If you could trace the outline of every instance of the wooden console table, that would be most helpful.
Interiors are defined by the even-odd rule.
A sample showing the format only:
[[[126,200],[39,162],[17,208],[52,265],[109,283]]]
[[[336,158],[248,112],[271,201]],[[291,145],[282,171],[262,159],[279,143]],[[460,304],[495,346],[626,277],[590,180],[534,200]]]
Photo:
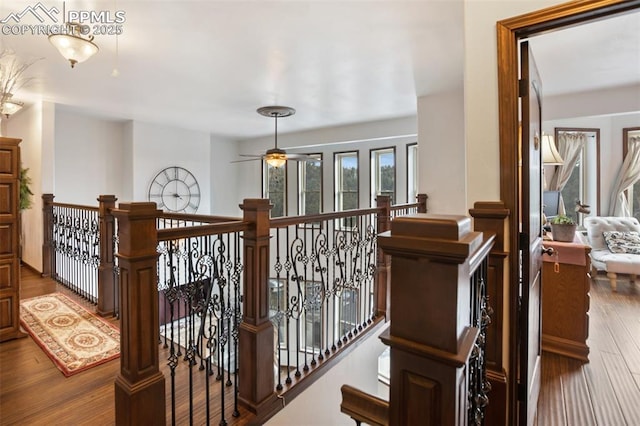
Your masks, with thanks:
[[[590,278],[588,274],[590,267],[590,246],[583,244],[577,237],[573,242],[569,243],[550,241],[545,241],[544,246],[555,250],[556,254],[549,256],[543,254],[542,287],[542,350],[551,352],[588,362],[589,348],[587,344],[589,321],[588,315],[590,300]]]

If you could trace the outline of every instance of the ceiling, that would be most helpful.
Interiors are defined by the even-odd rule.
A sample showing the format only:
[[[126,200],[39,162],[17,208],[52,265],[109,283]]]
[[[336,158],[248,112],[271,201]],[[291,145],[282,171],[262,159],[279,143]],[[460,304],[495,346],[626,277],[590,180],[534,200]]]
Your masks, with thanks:
[[[261,106],[275,104],[294,106],[298,114],[279,129],[284,132],[405,116],[416,114],[416,97],[461,86],[463,81],[464,7],[462,0],[438,1],[355,1],[134,1],[111,0],[107,1],[66,1],[66,9],[104,12],[125,11],[121,35],[95,35],[100,53],[72,69],[43,35],[32,34],[31,28],[21,35],[1,35],[2,47],[12,49],[25,61],[41,58],[27,72],[35,81],[15,94],[17,98],[33,102],[45,100],[110,118],[157,122],[242,139],[271,133],[274,124],[254,111]],[[531,39],[547,95],[640,82],[640,12]],[[34,5],[33,1],[3,1],[0,5],[0,19]],[[21,16],[19,24],[40,24],[31,13]],[[61,2],[42,1],[43,6],[61,8]],[[111,76],[114,67],[120,76]]]

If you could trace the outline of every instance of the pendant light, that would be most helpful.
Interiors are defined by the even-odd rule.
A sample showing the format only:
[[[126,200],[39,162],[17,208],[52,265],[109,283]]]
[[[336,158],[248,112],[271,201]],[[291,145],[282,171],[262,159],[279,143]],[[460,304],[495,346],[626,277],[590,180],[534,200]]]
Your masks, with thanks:
[[[98,52],[99,48],[93,41],[93,36],[84,37],[83,34],[89,27],[81,25],[77,23],[66,23],[66,33],[56,34],[49,35],[49,41],[57,48],[61,55],[71,63],[73,69],[77,63],[82,63]]]

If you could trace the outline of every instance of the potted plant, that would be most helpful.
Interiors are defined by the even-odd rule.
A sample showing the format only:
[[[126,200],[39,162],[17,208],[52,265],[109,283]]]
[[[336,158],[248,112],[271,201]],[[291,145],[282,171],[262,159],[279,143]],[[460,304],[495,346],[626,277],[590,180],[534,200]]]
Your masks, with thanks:
[[[29,169],[21,167],[20,171],[20,175],[19,182],[20,180],[19,198],[19,207],[20,211],[31,208],[32,204],[32,200],[31,197],[33,193],[30,188],[31,183],[32,183],[31,179],[28,175]]]
[[[19,227],[21,234],[19,244],[19,259],[22,260],[24,234],[24,230],[22,227],[22,211],[32,207],[32,197],[33,193],[30,188],[32,181],[29,175],[28,176],[29,169],[21,166],[19,180],[19,206],[20,214],[18,219],[19,223]]]
[[[558,215],[551,219],[550,223],[551,227],[552,236],[554,241],[567,242],[572,242],[574,239],[576,228],[576,223],[572,218],[565,215]]]

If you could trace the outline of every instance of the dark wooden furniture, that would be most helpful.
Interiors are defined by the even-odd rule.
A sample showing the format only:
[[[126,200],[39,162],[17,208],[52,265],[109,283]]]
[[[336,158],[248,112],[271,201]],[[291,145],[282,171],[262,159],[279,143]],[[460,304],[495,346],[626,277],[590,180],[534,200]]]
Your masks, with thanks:
[[[590,301],[590,278],[588,274],[590,268],[589,247],[577,239],[570,243],[550,241],[545,241],[544,246],[554,248],[555,254],[543,257],[542,296],[542,347],[543,351],[551,352],[588,362],[589,348],[587,344],[589,320],[588,314]]]
[[[19,316],[20,303],[19,290],[20,283],[19,256],[20,221],[19,202],[20,152],[19,144],[22,140],[18,139],[0,137],[0,342],[26,336],[20,331]]]

